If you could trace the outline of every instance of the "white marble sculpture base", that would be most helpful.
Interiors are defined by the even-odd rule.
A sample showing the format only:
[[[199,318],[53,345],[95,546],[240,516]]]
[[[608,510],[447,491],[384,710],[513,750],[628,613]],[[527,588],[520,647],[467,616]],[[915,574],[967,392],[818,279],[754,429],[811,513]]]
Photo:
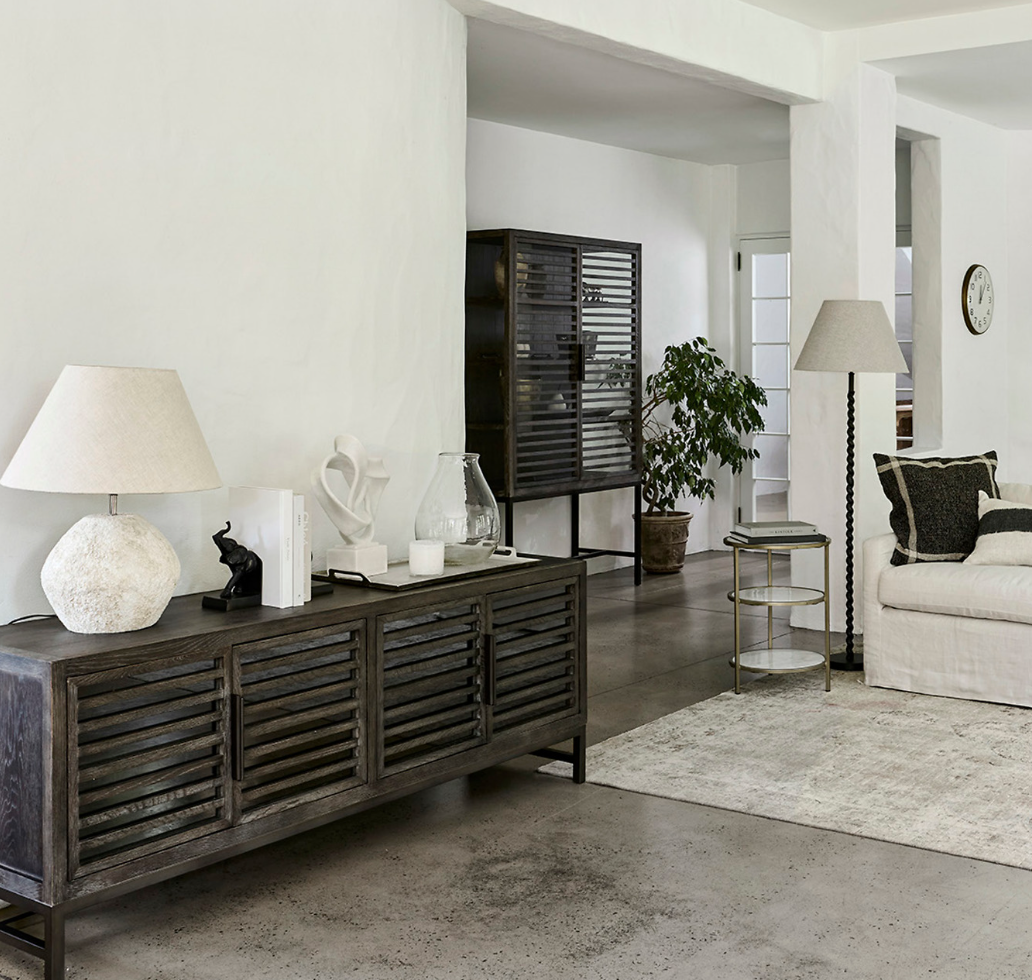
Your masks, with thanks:
[[[366,576],[382,574],[388,570],[388,552],[386,546],[373,542],[365,545],[355,546],[348,545],[329,549],[327,553],[327,569],[345,572],[356,572]]]

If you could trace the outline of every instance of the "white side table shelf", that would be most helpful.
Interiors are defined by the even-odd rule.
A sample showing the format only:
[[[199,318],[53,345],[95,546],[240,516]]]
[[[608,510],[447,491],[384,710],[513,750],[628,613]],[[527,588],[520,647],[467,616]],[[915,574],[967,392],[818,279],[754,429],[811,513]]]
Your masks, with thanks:
[[[829,583],[829,538],[821,542],[787,542],[772,544],[746,544],[727,536],[723,543],[733,549],[734,589],[727,595],[734,605],[734,629],[735,647],[733,663],[735,670],[735,694],[741,693],[740,679],[741,671],[764,673],[791,673],[825,669],[825,690],[830,691],[831,668],[830,651],[830,613],[828,601]],[[824,603],[824,625],[825,641],[823,654],[799,649],[773,647],[773,607],[813,605]],[[799,587],[774,585],[772,558],[775,551],[788,551],[809,548],[824,548],[824,590]],[[767,606],[768,649],[755,651],[741,651],[741,605]],[[767,586],[740,588],[740,551],[764,551],[767,557]]]

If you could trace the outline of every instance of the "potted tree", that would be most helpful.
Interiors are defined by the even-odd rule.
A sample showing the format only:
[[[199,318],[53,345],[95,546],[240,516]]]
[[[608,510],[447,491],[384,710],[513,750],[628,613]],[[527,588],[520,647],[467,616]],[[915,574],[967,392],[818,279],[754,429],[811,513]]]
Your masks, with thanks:
[[[748,376],[739,376],[727,366],[701,336],[666,349],[662,366],[645,381],[642,411],[642,496],[647,508],[642,517],[642,567],[652,573],[678,572],[683,566],[689,523],[693,514],[675,510],[679,498],[714,498],[715,481],[705,473],[711,459],[738,474],[747,460],[758,457],[757,450],[742,445],[742,437],[765,428],[759,408],[767,403],[765,391]]]

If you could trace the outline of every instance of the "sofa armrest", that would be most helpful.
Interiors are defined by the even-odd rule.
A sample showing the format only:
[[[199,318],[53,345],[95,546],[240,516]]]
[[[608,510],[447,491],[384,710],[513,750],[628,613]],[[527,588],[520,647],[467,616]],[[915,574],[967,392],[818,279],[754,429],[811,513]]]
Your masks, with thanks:
[[[891,566],[891,557],[897,541],[895,534],[889,533],[864,540],[863,548],[863,599],[865,610],[869,603],[877,603],[878,589],[878,582],[882,571]]]
[[[863,621],[864,663],[866,682],[878,686],[883,669],[882,665],[891,658],[891,644],[882,620],[885,608],[879,600],[879,581],[883,572],[891,566],[891,557],[897,541],[895,534],[890,533],[866,539],[863,544],[863,595],[862,599]]]

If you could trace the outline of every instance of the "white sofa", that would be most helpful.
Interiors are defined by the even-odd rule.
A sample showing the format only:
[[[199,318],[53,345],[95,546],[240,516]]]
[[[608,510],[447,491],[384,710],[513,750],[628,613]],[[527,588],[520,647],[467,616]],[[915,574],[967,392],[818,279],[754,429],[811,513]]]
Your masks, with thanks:
[[[1032,566],[973,565],[960,562],[933,562],[894,566],[889,563],[896,537],[889,533],[864,541],[863,622],[864,669],[867,685],[922,693],[1027,706],[1032,706]],[[1032,505],[1032,485],[999,484],[1002,498]]]

